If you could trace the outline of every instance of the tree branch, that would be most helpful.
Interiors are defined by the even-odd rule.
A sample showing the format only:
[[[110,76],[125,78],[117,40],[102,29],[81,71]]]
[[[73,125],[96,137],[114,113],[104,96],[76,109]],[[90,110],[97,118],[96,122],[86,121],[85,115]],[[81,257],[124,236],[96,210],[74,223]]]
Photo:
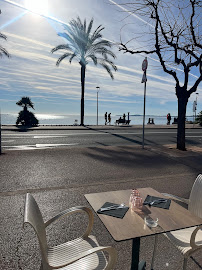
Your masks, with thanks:
[[[119,51],[124,51],[124,53],[137,54],[143,53],[148,54],[156,53],[156,50],[147,51],[145,50],[136,51],[128,49],[126,45],[121,42],[119,45],[123,47],[119,47]]]
[[[190,19],[190,28],[192,36],[194,43],[194,45],[202,49],[202,45],[197,42],[194,30],[193,21],[193,19],[195,15],[195,8],[196,0],[190,0],[190,1],[192,8],[192,13]]]
[[[165,72],[171,75],[172,75],[175,80],[177,85],[179,85],[179,81],[177,77],[176,72],[173,71],[168,69],[167,68],[163,59],[162,54],[161,56],[161,51],[159,43],[159,31],[158,27],[160,23],[161,32],[163,35],[167,43],[169,42],[166,35],[165,34],[161,25],[160,20],[158,13],[158,2],[155,7],[155,16],[156,22],[155,31],[156,45],[155,43],[156,50],[157,56],[158,54],[159,59],[164,71]]]

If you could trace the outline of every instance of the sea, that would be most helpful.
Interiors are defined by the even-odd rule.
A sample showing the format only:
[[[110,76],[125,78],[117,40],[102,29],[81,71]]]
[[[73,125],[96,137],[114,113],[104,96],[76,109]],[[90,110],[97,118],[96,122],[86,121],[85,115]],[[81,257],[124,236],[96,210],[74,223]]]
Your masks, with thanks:
[[[39,121],[39,125],[71,125],[80,124],[80,115],[68,115],[46,114],[35,114],[35,115]],[[1,116],[1,124],[4,125],[15,125],[18,114],[12,113],[8,113],[6,114],[2,113]],[[159,125],[165,125],[167,124],[167,120],[166,115],[162,116],[152,115],[146,115],[145,118],[145,124],[147,124],[149,118],[153,118],[154,120],[154,124]],[[130,115],[129,118],[131,120],[130,124],[133,125],[142,125],[143,123],[143,116],[141,115]],[[84,124],[87,125],[97,125],[97,116],[95,115],[85,115],[84,120]],[[121,115],[111,115],[111,125],[115,124],[115,121],[121,117],[123,116]],[[98,125],[104,125],[105,123],[104,115],[98,117]],[[187,120],[189,121],[193,121],[193,116],[187,116]],[[174,117],[178,117],[176,116],[170,116],[172,117],[171,122],[172,123],[174,119]],[[126,119],[128,119],[128,115],[126,115]]]

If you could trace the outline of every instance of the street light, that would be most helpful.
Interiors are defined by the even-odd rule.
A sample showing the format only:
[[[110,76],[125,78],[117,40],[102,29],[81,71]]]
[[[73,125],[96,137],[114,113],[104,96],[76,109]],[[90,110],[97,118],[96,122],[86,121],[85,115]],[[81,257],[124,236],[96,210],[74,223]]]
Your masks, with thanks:
[[[97,126],[98,124],[98,95],[100,88],[99,86],[96,87],[97,91]]]
[[[195,108],[195,120],[196,122],[196,117],[197,103],[197,95],[199,95],[199,93],[195,93],[196,95]]]
[[[143,76],[142,79],[141,83],[144,83],[144,102],[143,117],[143,132],[142,147],[144,150],[144,135],[145,119],[145,112],[146,96],[146,85],[147,79],[146,72],[148,65],[147,57],[146,56],[142,63]]]

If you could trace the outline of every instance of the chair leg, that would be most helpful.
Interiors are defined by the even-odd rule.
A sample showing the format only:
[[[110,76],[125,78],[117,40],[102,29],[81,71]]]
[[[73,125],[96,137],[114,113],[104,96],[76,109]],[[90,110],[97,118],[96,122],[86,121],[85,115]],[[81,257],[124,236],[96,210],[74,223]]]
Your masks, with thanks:
[[[184,257],[183,266],[183,270],[186,270],[187,262],[188,258],[186,257]]]

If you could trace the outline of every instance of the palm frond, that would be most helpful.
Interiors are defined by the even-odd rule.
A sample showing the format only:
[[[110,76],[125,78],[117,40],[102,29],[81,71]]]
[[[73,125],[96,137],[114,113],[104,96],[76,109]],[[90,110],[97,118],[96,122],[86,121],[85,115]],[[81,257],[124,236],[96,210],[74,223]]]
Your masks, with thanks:
[[[28,97],[23,97],[17,102],[15,103],[18,105],[24,107],[30,107],[34,109],[34,105],[30,98]]]
[[[63,49],[67,50],[71,50],[68,44],[61,44],[63,45],[59,45],[52,49],[51,52],[52,53],[53,53],[58,50]]]
[[[102,38],[102,34],[100,34],[101,31],[105,29],[105,28],[100,25],[99,25],[95,31],[94,32],[91,38],[92,44],[96,39],[101,38]]]
[[[106,70],[109,74],[112,80],[114,79],[114,77],[109,66],[108,65],[104,63],[100,63],[101,66],[106,69]]]
[[[85,34],[86,32],[86,19],[84,19],[83,30]]]
[[[97,57],[93,54],[89,55],[88,56],[87,58],[93,59],[92,60],[95,65],[97,65]]]
[[[91,31],[94,19],[92,18],[88,26],[87,33],[88,37]]]
[[[4,47],[0,46],[0,57],[4,57],[2,56],[4,55],[8,57],[10,57],[9,53],[8,52]],[[0,33],[0,38],[4,38],[2,39],[7,40],[7,38],[4,34]]]
[[[2,38],[6,40],[7,40],[7,38],[4,34],[0,33],[0,38]]]
[[[118,69],[116,65],[111,61],[108,59],[98,58],[98,63],[102,65],[102,64],[106,64],[111,66],[114,70],[115,71],[119,70]]]
[[[64,54],[58,58],[57,63],[56,61],[56,66],[59,66],[60,62],[64,59],[70,56],[71,55],[73,54],[71,53],[66,53]]]
[[[70,65],[74,57],[76,57],[76,55],[77,54],[73,53],[70,58],[70,60],[69,58]]]
[[[1,46],[0,47],[0,57],[2,57],[4,55],[8,57],[9,59],[10,55],[6,49]]]
[[[59,32],[58,35],[59,36],[63,37],[63,38],[67,39],[68,42],[71,42],[71,38],[68,34],[64,32],[64,33]]]

